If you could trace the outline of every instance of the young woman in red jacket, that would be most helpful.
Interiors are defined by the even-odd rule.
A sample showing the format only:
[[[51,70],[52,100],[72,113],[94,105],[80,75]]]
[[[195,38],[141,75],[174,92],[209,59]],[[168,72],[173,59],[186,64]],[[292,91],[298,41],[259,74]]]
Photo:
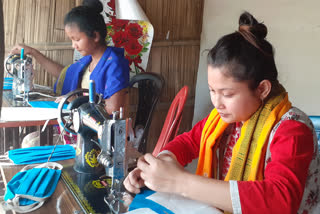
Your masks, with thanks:
[[[286,91],[278,81],[278,74],[274,59],[273,46],[266,40],[267,28],[263,23],[259,23],[251,14],[244,12],[239,19],[239,28],[236,32],[223,36],[211,50],[208,55],[208,84],[212,103],[215,107],[207,117],[195,125],[191,131],[178,136],[166,146],[162,152],[156,157],[146,154],[139,159],[137,166],[127,177],[124,183],[127,190],[134,193],[139,193],[141,187],[146,186],[154,191],[174,193],[209,204],[224,211],[238,213],[320,213],[320,182],[319,157],[317,140],[312,123],[306,114],[291,105]],[[188,172],[182,167],[199,157],[196,175]]]

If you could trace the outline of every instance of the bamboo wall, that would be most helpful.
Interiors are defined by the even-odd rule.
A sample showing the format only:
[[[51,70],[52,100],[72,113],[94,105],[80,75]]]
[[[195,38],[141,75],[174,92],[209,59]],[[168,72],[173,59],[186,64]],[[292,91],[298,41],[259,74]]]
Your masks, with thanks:
[[[161,74],[165,80],[165,87],[161,98],[156,110],[150,132],[148,146],[148,151],[152,151],[163,126],[164,120],[170,105],[177,92],[185,85],[189,85],[189,94],[180,128],[180,132],[190,130],[192,122],[195,96],[195,87],[199,61],[200,39],[203,9],[204,0],[138,0],[153,26],[155,31],[153,44],[151,49],[147,71]],[[72,62],[73,54],[71,43],[64,33],[63,19],[65,14],[73,7],[80,4],[81,0],[3,0],[4,8],[5,48],[7,54],[14,44],[22,42],[36,48],[50,58],[64,65],[68,65]],[[44,85],[53,86],[56,79],[44,71],[37,63],[35,66],[36,72],[35,83]]]
[[[187,102],[185,106],[179,133],[187,131],[191,129],[193,115],[195,96],[195,87],[199,62],[200,44],[200,40],[202,25],[203,5],[205,0],[139,0],[140,5],[144,10],[154,28],[155,33],[147,70],[148,71],[159,73],[164,77],[166,84],[151,126],[147,151],[152,151],[162,128],[168,109],[177,92],[185,85],[189,85],[189,94]]]
[[[65,34],[63,22],[64,15],[72,8],[80,4],[80,0],[3,0],[4,21],[5,35],[5,44],[6,56],[14,45],[20,43],[24,43],[33,47],[34,47],[50,58],[64,65],[67,65],[71,63],[73,58],[73,50],[70,41]],[[35,63],[35,83],[45,85],[51,86],[55,83],[56,79],[43,70],[39,65]]]

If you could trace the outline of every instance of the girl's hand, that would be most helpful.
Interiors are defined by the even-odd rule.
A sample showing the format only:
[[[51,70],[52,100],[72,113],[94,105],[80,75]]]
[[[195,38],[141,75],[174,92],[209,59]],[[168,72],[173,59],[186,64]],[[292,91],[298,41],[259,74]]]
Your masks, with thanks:
[[[19,54],[21,53],[21,49],[24,48],[24,54],[28,55],[32,55],[33,53],[33,51],[34,49],[26,45],[22,44],[17,44],[19,45],[15,45],[11,50],[10,53],[13,54]]]
[[[145,185],[149,188],[155,191],[166,192],[175,192],[175,193],[179,192],[178,187],[183,183],[183,179],[187,172],[176,160],[175,158],[167,154],[161,155],[157,158],[150,154],[147,154],[141,157],[140,156],[137,166],[137,168],[141,170],[140,175],[143,180]]]
[[[66,98],[66,95],[61,95],[63,96],[58,96],[55,100],[54,102],[56,103],[60,103],[62,100],[62,99]],[[76,96],[73,96],[69,98],[68,101],[69,102],[73,101],[75,98],[76,100]]]
[[[135,168],[135,169],[131,171],[125,179],[123,183],[125,187],[129,192],[137,194],[140,192],[140,188],[144,187],[144,182],[141,178],[140,173],[141,175],[141,170],[137,168]]]
[[[55,103],[60,103],[60,102],[64,97],[65,96],[60,96],[55,99]]]

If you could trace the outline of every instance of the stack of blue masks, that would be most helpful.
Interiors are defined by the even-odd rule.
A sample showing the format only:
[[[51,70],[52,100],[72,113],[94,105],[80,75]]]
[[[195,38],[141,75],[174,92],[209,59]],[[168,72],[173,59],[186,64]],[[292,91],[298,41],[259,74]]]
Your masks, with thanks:
[[[6,191],[4,199],[5,200],[2,204],[2,207],[6,210],[13,210],[22,213],[30,212],[41,207],[47,198],[51,196],[55,190],[59,180],[61,173],[62,165],[53,162],[49,162],[40,165],[31,167],[27,166],[25,167],[19,172],[8,182]]]
[[[75,150],[72,146],[68,145],[56,145],[56,147],[52,146],[41,146],[25,148],[17,149],[8,151],[8,156],[14,163],[15,164],[29,164],[42,163],[47,162],[51,154],[52,154],[51,158],[49,160],[53,162],[68,159],[75,158]],[[52,152],[54,148],[54,152],[52,153]]]
[[[9,77],[5,77],[7,78],[4,78],[3,86],[3,90],[11,90],[12,89],[13,79],[14,78]]]
[[[13,78],[11,77],[5,77],[3,83],[3,90],[11,90],[12,88]]]

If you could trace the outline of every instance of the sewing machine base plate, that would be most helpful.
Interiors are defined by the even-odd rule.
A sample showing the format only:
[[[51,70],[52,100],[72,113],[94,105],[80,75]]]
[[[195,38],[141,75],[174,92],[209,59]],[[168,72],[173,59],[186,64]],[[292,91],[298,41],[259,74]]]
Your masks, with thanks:
[[[103,174],[99,175],[80,173],[76,172],[73,168],[73,166],[68,166],[63,168],[61,177],[71,192],[78,203],[81,207],[83,212],[86,214],[96,214],[100,213],[105,214],[113,213],[109,209],[108,205],[104,202],[104,198],[107,194],[107,189],[100,184],[99,177]],[[110,183],[110,180],[106,180],[107,183]]]

